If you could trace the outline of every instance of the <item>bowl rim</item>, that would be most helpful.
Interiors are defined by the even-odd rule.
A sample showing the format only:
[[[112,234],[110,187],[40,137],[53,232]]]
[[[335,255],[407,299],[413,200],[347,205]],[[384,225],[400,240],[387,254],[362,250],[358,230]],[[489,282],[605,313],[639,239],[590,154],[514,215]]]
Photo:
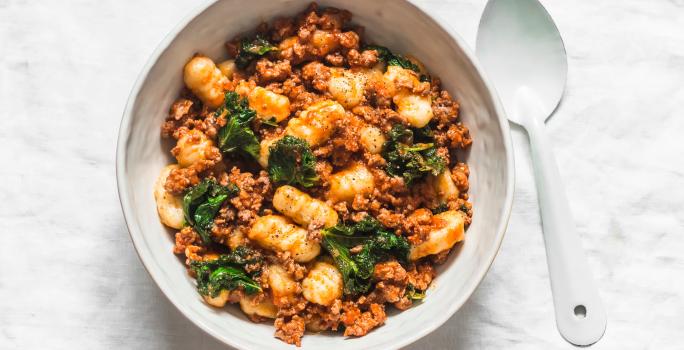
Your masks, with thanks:
[[[161,282],[161,269],[150,254],[143,254],[142,228],[131,223],[134,213],[126,190],[129,184],[125,171],[127,156],[125,149],[129,139],[133,108],[135,101],[151,70],[162,54],[188,24],[213,4],[222,0],[203,0],[203,2],[192,9],[168,32],[155,48],[139,72],[127,99],[118,132],[115,162],[115,167],[118,195],[127,229],[137,254],[147,272],[166,298],[181,314],[206,333],[225,344],[240,349],[247,349],[251,345],[229,337],[213,328],[194,316],[186,306],[170,297],[167,290],[172,287]],[[406,346],[428,335],[441,326],[453,316],[473,294],[487,274],[499,252],[511,216],[515,181],[515,171],[513,149],[510,133],[510,127],[500,100],[493,85],[470,48],[456,31],[439,14],[430,14],[408,0],[400,0],[419,13],[429,18],[440,26],[460,48],[481,79],[492,102],[502,136],[506,159],[506,193],[500,215],[501,220],[495,236],[495,251],[486,263],[486,267],[467,290],[462,297],[449,305],[446,311],[436,316],[432,322],[412,333],[399,338],[392,346],[399,348]]]

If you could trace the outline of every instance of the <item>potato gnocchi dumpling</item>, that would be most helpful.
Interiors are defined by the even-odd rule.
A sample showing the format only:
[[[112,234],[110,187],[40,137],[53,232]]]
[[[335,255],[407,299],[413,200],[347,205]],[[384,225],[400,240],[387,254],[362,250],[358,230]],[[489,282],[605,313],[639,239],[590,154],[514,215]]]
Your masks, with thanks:
[[[397,107],[397,111],[400,117],[407,123],[413,127],[418,128],[424,127],[430,122],[433,116],[431,96],[415,92],[423,88],[424,92],[430,90],[422,85],[430,86],[428,82],[420,83],[417,73],[411,70],[396,66],[388,66],[384,77],[387,86],[393,97],[393,101]]]
[[[154,193],[157,209],[161,222],[168,227],[176,229],[181,229],[184,225],[184,215],[182,205],[182,198],[168,192],[164,187],[167,179],[171,171],[179,168],[178,165],[173,164],[167,166],[161,171],[155,184]]]
[[[273,319],[277,317],[278,308],[274,304],[270,298],[266,297],[260,299],[250,296],[245,296],[240,299],[239,303],[242,310],[246,315],[253,316],[258,316]]]
[[[329,31],[323,30],[316,30],[313,34],[311,39],[311,43],[312,47],[316,50],[318,55],[325,55],[337,48],[338,48],[339,44],[335,34]]]
[[[418,76],[414,71],[399,66],[391,65],[386,68],[383,78],[387,84],[391,87],[394,94],[404,91],[412,92],[414,90],[420,87],[421,83]]]
[[[268,268],[268,284],[271,290],[273,297],[277,304],[281,304],[290,302],[300,290],[301,288],[300,284],[294,280],[290,274],[281,266],[277,265],[270,265]]]
[[[342,276],[336,266],[326,262],[317,262],[309,271],[308,276],[302,281],[303,295],[308,301],[324,306],[328,306],[341,297],[343,292],[343,285]]]
[[[281,95],[261,87],[255,87],[248,95],[249,106],[256,111],[258,117],[264,120],[269,120],[273,119],[275,122],[279,122],[287,118],[290,113],[290,102],[287,96]]]
[[[187,87],[206,105],[212,108],[218,108],[224,101],[225,86],[228,82],[228,80],[211,59],[203,56],[195,56],[185,65],[184,72],[184,81]]]
[[[264,248],[267,249],[280,252],[289,252],[297,262],[307,262],[315,258],[320,252],[320,244],[308,238],[307,230],[296,225],[286,218],[278,215],[266,215],[256,219],[249,232],[248,237]]]
[[[218,295],[214,296],[208,295],[203,295],[203,297],[206,303],[210,305],[215,307],[220,308],[225,306],[229,299],[230,293],[230,291],[225,289],[220,291]]]
[[[385,136],[379,128],[370,125],[363,128],[360,133],[360,142],[364,149],[373,154],[379,154],[382,150],[382,148],[386,140]]]
[[[268,160],[270,153],[270,147],[274,145],[281,137],[273,137],[271,138],[266,138],[261,141],[259,147],[259,157],[257,161],[262,167],[266,168],[268,165]]]
[[[299,117],[290,119],[286,129],[286,134],[297,137],[304,140],[311,146],[316,146],[328,140],[333,133],[336,121],[345,116],[345,110],[339,103],[328,100],[324,100],[314,104],[302,111]]]
[[[329,198],[335,202],[344,201],[348,202],[353,201],[356,195],[366,195],[372,192],[375,187],[374,178],[372,174],[364,164],[357,163],[344,170],[335,173],[330,176],[330,185]]]
[[[303,227],[307,227],[313,223],[323,227],[330,227],[335,226],[338,222],[338,214],[329,205],[324,202],[314,198],[292,186],[285,185],[278,188],[275,192],[273,198],[273,207]]]
[[[181,255],[201,297],[209,307],[239,307],[252,321],[273,323],[276,337],[299,346],[305,332],[335,331],[346,336],[360,337],[385,323],[390,306],[402,311],[421,301],[439,265],[464,237],[474,211],[468,193],[467,147],[473,142],[467,127],[460,121],[459,105],[419,60],[368,40],[351,21],[352,14],[342,9],[320,8],[314,3],[294,18],[282,18],[236,36],[225,44],[225,55],[209,58],[198,51],[183,67],[184,86],[162,126],[162,136],[176,142],[171,153],[176,159],[160,172],[153,189],[160,222],[172,230],[173,253]]]
[[[394,96],[393,100],[397,107],[397,111],[400,117],[413,127],[420,128],[425,127],[430,122],[433,117],[432,105],[430,96],[423,96],[403,91]]]
[[[212,152],[213,142],[202,132],[198,130],[190,130],[181,136],[178,140],[176,146],[172,151],[175,155],[179,165],[185,168],[204,160],[208,160],[208,155]]]
[[[460,211],[451,210],[435,215],[434,219],[441,223],[441,227],[430,232],[426,241],[412,247],[410,253],[410,259],[414,261],[426,256],[440,253],[453,247],[458,242],[464,240],[464,224],[465,222],[464,213]]]
[[[442,202],[447,202],[451,200],[456,200],[460,194],[458,188],[451,177],[450,171],[448,169],[435,176],[431,175],[427,178],[427,182],[432,185],[436,195]]]
[[[217,65],[217,66],[223,75],[228,79],[232,79],[233,75],[237,69],[236,67],[235,60],[231,59],[222,62]]]
[[[331,77],[328,83],[328,90],[335,100],[341,104],[345,108],[352,108],[360,104],[364,100],[365,86],[365,79],[364,75],[345,69],[332,68],[331,71]]]

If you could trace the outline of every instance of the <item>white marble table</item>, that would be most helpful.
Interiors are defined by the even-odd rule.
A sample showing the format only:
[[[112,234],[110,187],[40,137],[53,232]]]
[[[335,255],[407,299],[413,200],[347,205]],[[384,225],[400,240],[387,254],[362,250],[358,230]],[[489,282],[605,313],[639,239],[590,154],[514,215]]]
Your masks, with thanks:
[[[0,239],[0,349],[220,349],[224,347],[190,323],[163,297],[140,264],[129,239],[117,200],[114,173],[115,140],[121,112],[135,77],[160,39],[196,4],[186,1],[56,1],[0,0]],[[544,1],[563,34],[569,55],[569,79],[565,100],[548,125],[581,237],[608,309],[608,330],[595,349],[684,349],[684,114],[684,0],[637,1]],[[515,127],[512,132],[516,148],[517,184],[513,214],[501,252],[483,283],[461,310],[436,332],[407,348],[412,349],[571,349],[556,332],[535,191],[525,134]],[[416,1],[428,11],[446,17],[472,45],[484,0]]]

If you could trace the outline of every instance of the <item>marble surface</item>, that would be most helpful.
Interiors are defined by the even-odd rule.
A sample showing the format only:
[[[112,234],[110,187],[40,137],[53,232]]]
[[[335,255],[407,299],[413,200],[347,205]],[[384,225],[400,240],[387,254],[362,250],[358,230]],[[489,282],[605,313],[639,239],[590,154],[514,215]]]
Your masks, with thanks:
[[[143,268],[131,244],[118,203],[114,173],[115,142],[120,116],[133,81],[157,43],[195,3],[179,0],[159,1],[56,1],[0,0],[0,167],[0,349],[223,349],[222,345],[191,324],[160,293]],[[684,0],[637,1],[548,1],[543,1],[561,29],[569,55],[569,78],[565,99],[548,126],[579,231],[608,310],[608,330],[595,349],[681,349],[684,345],[684,209],[684,119],[680,112],[684,99]],[[437,331],[406,349],[571,349],[556,332],[534,184],[525,133],[514,127],[512,132],[516,150],[517,176],[514,210],[502,249],[489,274],[466,305]],[[445,17],[473,45],[484,0],[415,1],[429,12]]]

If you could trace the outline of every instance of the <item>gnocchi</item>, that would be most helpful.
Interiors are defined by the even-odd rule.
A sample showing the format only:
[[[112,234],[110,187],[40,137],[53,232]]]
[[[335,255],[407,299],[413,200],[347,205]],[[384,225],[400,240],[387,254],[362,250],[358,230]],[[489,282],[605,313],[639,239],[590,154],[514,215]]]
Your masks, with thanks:
[[[250,107],[256,111],[258,117],[264,120],[269,120],[274,117],[276,122],[280,122],[288,117],[290,113],[290,102],[288,97],[273,92],[262,87],[254,87],[248,95],[248,102]]]
[[[225,96],[225,86],[229,80],[223,75],[221,71],[210,58],[202,56],[195,56],[184,66],[184,81],[186,85],[203,103],[212,108],[217,108],[223,104]]]
[[[386,141],[386,137],[384,135],[381,130],[373,126],[369,125],[361,129],[360,136],[360,142],[364,149],[372,154],[379,154],[382,150],[383,146]]]
[[[175,155],[179,165],[184,168],[207,159],[213,148],[213,142],[201,131],[194,129],[186,132],[178,139],[176,146],[172,152]]]
[[[324,55],[335,49],[339,46],[334,34],[330,32],[322,30],[315,30],[312,36],[311,43],[317,50],[319,54]]]
[[[431,96],[414,93],[413,91],[428,83],[421,83],[416,73],[408,69],[397,66],[388,66],[384,75],[385,85],[391,93],[393,97],[393,101],[397,107],[397,112],[402,119],[412,126],[417,128],[421,128],[427,125],[433,117]]]
[[[270,265],[268,268],[268,284],[276,304],[280,304],[282,299],[286,302],[292,299],[299,291],[301,287],[299,285],[282,266],[276,265]]]
[[[323,225],[323,227],[331,227],[336,225],[338,221],[338,216],[337,212],[324,202],[313,198],[292,186],[286,185],[278,188],[275,192],[273,198],[273,206],[277,210],[293,220],[297,224],[307,227],[313,223]]]
[[[429,175],[427,179],[428,182],[432,187],[435,192],[437,198],[442,202],[446,202],[457,199],[460,193],[452,178],[451,179],[450,171],[447,169],[441,173],[437,176]]]
[[[283,252],[290,252],[296,262],[307,262],[319,255],[321,247],[319,243],[308,239],[306,230],[294,224],[285,217],[277,215],[266,215],[256,219],[248,234],[249,239],[253,240],[263,248]]]
[[[352,202],[357,194],[363,195],[371,193],[375,187],[373,175],[365,165],[358,163],[346,169],[331,175],[329,181],[330,185],[329,196],[330,199],[336,202],[344,201],[348,202]]]
[[[305,323],[306,330],[312,332],[316,333],[321,332],[326,330],[328,326],[327,326],[325,321],[319,316],[321,315],[312,315],[311,317],[306,320],[306,325]]]
[[[308,142],[311,147],[316,146],[328,140],[333,133],[336,121],[345,116],[345,110],[339,103],[328,100],[323,100],[310,106],[301,113],[299,117],[290,119],[285,130],[286,134],[300,138]]]
[[[231,233],[228,239],[228,246],[233,250],[241,246],[247,245],[248,241],[248,240],[245,233],[242,228],[235,228]]]
[[[257,316],[274,319],[277,315],[278,309],[274,304],[271,299],[267,296],[258,299],[254,296],[246,296],[241,297],[239,303],[242,310],[246,315],[253,316]]]
[[[458,242],[464,240],[464,226],[465,222],[464,213],[460,211],[450,210],[445,212],[435,215],[433,219],[443,222],[443,226],[430,232],[427,240],[417,245],[411,247],[410,254],[410,260],[414,261],[426,256],[442,252],[451,248]]]
[[[304,298],[310,302],[326,306],[331,305],[334,301],[342,296],[343,290],[343,281],[342,276],[336,266],[326,262],[316,262],[302,282],[303,294]]]
[[[167,178],[172,170],[179,168],[178,165],[172,164],[163,168],[157,179],[154,189],[154,193],[158,214],[162,223],[167,226],[176,229],[181,229],[184,225],[184,215],[182,205],[182,198],[179,197],[167,192],[164,187]]]
[[[233,77],[234,72],[236,71],[236,67],[235,60],[231,59],[222,62],[217,65],[219,66],[217,66],[223,75],[228,79],[232,79]]]
[[[279,137],[274,137],[269,139],[265,139],[260,142],[260,148],[259,157],[258,161],[261,166],[265,168],[268,166],[268,160],[270,153],[270,147],[281,138]]]
[[[386,71],[383,76],[383,80],[388,84],[395,93],[397,93],[403,90],[407,90],[411,91],[416,88],[418,88],[421,84],[416,73],[411,70],[400,67],[401,66],[392,65],[387,67]]]
[[[279,52],[282,53],[286,52],[290,50],[294,50],[295,46],[299,45],[299,40],[298,36],[294,35],[296,36],[291,36],[286,38],[282,40],[278,46]]]
[[[431,120],[433,116],[431,97],[409,93],[405,91],[402,91],[395,95],[393,99],[397,107],[397,112],[402,119],[415,128],[421,128],[426,126]]]
[[[328,90],[335,100],[341,104],[345,108],[352,108],[360,104],[364,98],[365,86],[364,76],[350,71],[346,69],[334,68],[331,71],[331,77],[328,82]]]
[[[213,297],[210,295],[204,295],[203,298],[207,304],[219,308],[224,307],[228,301],[230,297],[230,291],[223,289],[225,290],[221,290],[217,296]]]

